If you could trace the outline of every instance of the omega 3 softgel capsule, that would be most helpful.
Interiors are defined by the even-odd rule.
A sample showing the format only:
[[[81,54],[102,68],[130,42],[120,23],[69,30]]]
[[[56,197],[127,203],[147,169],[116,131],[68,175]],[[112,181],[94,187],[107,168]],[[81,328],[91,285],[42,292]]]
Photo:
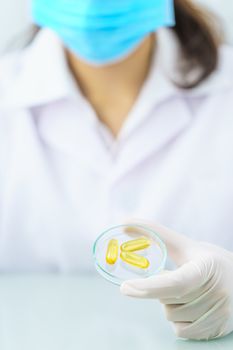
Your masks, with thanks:
[[[106,255],[106,262],[109,264],[115,264],[118,258],[118,241],[115,239],[111,239],[108,244]]]

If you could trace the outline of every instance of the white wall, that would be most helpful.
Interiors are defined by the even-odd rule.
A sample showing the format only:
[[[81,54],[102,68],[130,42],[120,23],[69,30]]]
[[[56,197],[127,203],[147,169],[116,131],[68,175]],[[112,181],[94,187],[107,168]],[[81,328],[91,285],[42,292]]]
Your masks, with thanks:
[[[14,37],[18,35],[20,31],[23,31],[27,26],[29,22],[29,0],[0,0],[0,50]]]
[[[29,14],[29,4],[31,0],[0,0],[0,52],[7,43],[8,43],[11,38],[18,34],[26,28],[29,22],[30,15]],[[225,23],[227,34],[228,41],[233,42],[233,0],[193,0],[206,4],[216,11],[219,16],[224,19],[223,23]]]
[[[231,0],[195,0],[195,2],[200,3],[210,8],[219,18],[221,21],[223,29],[224,28],[226,35],[226,39],[229,43],[233,44],[233,1]]]

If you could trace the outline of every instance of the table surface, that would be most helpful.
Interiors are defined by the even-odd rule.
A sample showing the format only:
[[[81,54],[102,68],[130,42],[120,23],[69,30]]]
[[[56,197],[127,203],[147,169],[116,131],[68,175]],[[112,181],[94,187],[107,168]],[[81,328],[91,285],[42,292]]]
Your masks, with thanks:
[[[166,321],[159,303],[153,300],[140,300],[122,296],[117,287],[97,276],[53,275],[2,275],[0,279],[0,350],[7,350],[97,350],[131,350],[150,350],[155,349],[178,350],[222,350],[233,349],[233,335],[214,341],[201,342],[177,340],[174,335],[170,324]]]

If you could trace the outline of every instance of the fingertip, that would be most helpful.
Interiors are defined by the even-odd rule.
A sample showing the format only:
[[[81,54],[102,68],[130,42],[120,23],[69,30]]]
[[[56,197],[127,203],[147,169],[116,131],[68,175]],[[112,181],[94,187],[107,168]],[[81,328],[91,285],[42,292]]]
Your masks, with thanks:
[[[120,292],[124,295],[132,297],[141,298],[145,298],[147,293],[144,289],[140,283],[140,285],[138,284],[139,280],[142,284],[143,282],[143,280],[137,279],[135,280],[131,280],[123,282],[120,287]]]
[[[127,282],[123,282],[120,286],[120,292],[123,294],[125,294],[125,292],[127,289]]]
[[[132,286],[130,286],[128,282],[123,282],[120,287],[120,290],[121,294],[125,295],[126,296],[133,296],[135,293],[134,287],[133,289]]]

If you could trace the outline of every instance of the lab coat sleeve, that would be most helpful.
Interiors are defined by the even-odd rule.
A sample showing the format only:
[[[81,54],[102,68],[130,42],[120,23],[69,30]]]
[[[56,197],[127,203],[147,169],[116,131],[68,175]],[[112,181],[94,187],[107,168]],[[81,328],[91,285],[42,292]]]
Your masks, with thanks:
[[[9,138],[8,112],[4,107],[4,101],[6,93],[9,89],[11,79],[13,72],[11,68],[13,64],[13,60],[15,60],[15,55],[11,54],[5,54],[0,59],[0,220],[1,218],[2,201],[2,197],[4,186],[4,179],[6,175],[7,150],[7,141]]]
[[[8,130],[4,116],[2,112],[0,110],[0,224],[1,222],[1,214],[3,211],[3,196],[4,184],[6,180],[7,166],[7,146]]]

